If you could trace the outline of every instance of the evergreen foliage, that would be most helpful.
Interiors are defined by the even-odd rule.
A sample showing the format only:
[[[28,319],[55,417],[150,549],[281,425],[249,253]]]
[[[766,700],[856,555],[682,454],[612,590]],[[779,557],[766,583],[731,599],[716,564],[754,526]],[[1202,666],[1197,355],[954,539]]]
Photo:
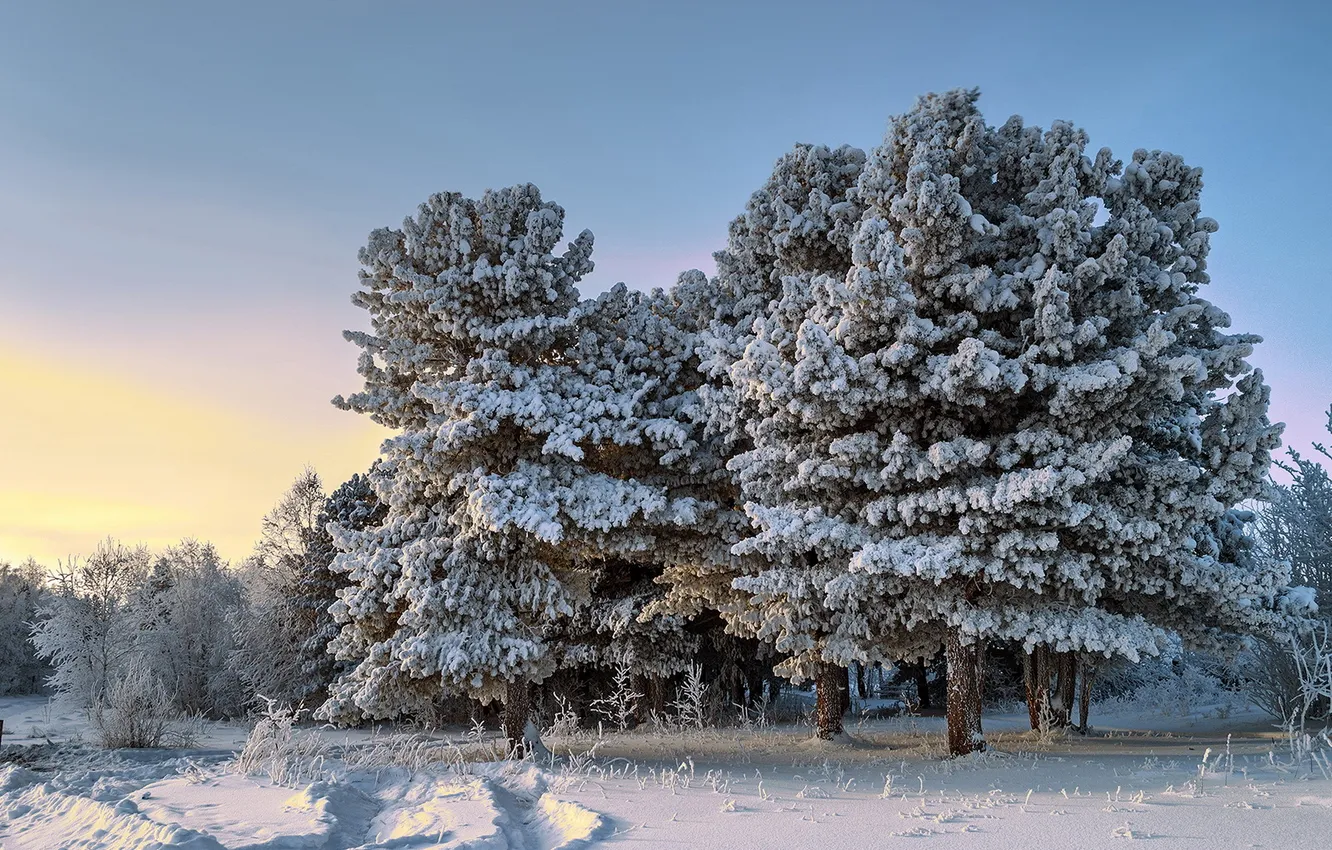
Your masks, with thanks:
[[[346,335],[363,350],[359,366],[365,389],[337,403],[395,430],[370,480],[389,508],[382,524],[360,531],[334,525],[334,542],[344,551],[333,565],[351,581],[332,610],[342,629],[332,645],[337,656],[356,665],[337,683],[321,712],[333,718],[386,717],[424,708],[441,688],[487,699],[510,695],[551,674],[558,661],[549,638],[588,601],[593,562],[644,557],[654,549],[657,531],[673,532],[695,523],[702,507],[697,499],[669,491],[659,469],[689,452],[690,430],[677,416],[669,380],[678,346],[647,297],[618,286],[596,301],[580,301],[576,282],[591,269],[592,234],[585,232],[556,256],[565,214],[531,185],[488,192],[477,202],[452,193],[433,195],[400,230],[375,230],[362,253],[361,290],[353,300],[370,314],[372,332]]]

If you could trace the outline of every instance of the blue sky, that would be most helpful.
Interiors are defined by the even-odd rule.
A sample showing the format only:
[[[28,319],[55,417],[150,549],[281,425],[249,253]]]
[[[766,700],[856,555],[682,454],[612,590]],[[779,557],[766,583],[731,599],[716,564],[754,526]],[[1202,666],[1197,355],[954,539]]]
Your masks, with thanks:
[[[226,555],[242,556],[263,511],[308,461],[334,483],[369,463],[377,435],[326,400],[355,387],[354,351],[339,334],[360,319],[347,300],[355,285],[356,251],[372,227],[396,224],[430,193],[534,182],[568,210],[569,237],[585,226],[596,233],[598,269],[584,288],[591,294],[619,280],[641,287],[668,285],[685,267],[709,268],[727,225],[779,155],[797,141],[876,145],[889,115],[903,111],[923,92],[976,84],[992,124],[1018,112],[1035,124],[1070,118],[1124,159],[1137,147],[1172,149],[1205,169],[1204,212],[1222,223],[1213,241],[1211,298],[1230,312],[1237,328],[1267,337],[1254,359],[1273,385],[1273,411],[1296,446],[1324,436],[1322,413],[1332,401],[1332,287],[1322,253],[1328,196],[1332,12],[1315,3],[290,3],[46,3],[0,5],[0,252],[0,355],[11,378],[38,361],[50,370],[42,388],[10,387],[0,439],[25,448],[0,487],[0,511],[38,492],[43,507],[0,522],[0,559],[81,551],[106,532],[151,542],[191,533],[218,540]],[[89,386],[147,393],[144,409],[173,410],[135,423],[112,417]],[[153,435],[167,427],[198,429],[207,421],[205,449],[180,443],[147,472],[135,455],[184,438]],[[51,516],[64,499],[86,507],[59,521]],[[135,505],[158,524],[135,525]]]

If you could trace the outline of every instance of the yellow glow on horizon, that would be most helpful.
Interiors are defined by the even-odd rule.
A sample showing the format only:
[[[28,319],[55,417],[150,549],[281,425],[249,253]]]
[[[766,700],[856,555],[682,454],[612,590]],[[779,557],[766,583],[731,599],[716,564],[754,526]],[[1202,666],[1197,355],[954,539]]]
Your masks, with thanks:
[[[306,421],[279,420],[153,386],[81,363],[38,358],[0,342],[0,397],[7,401],[0,415],[0,560],[18,562],[30,555],[48,566],[70,555],[87,555],[106,536],[159,548],[188,536],[213,542],[224,557],[237,560],[250,552],[262,519],[307,462],[319,472],[328,490],[370,465],[386,432],[363,417],[329,408],[313,411]]]

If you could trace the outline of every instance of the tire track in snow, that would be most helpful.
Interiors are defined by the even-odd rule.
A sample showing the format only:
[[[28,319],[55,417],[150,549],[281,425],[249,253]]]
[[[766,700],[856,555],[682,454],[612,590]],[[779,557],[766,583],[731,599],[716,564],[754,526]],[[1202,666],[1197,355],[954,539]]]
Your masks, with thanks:
[[[600,815],[577,804],[560,800],[548,792],[545,777],[536,770],[514,773],[509,766],[499,766],[487,775],[471,776],[418,775],[406,783],[382,789],[377,796],[391,802],[373,818],[364,844],[346,850],[581,850],[603,832],[605,821]]]

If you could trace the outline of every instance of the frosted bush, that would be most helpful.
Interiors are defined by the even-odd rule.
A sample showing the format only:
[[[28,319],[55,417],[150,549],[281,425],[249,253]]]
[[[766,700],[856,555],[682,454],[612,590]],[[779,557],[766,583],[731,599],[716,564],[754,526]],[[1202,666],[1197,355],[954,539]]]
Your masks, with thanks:
[[[1153,659],[1139,665],[1139,684],[1113,701],[1111,708],[1142,716],[1184,717],[1193,716],[1228,716],[1244,699],[1218,675],[1217,665],[1207,656],[1187,653],[1168,662]]]
[[[165,746],[178,747],[191,746],[198,729],[197,721],[192,722],[176,709],[173,698],[165,689],[160,679],[153,675],[146,665],[140,662],[131,665],[124,675],[113,682],[90,712],[90,718],[100,743],[107,748],[149,748]]]
[[[1247,649],[1241,659],[1241,671],[1245,677],[1245,691],[1252,703],[1277,720],[1286,722],[1300,707],[1304,690],[1301,674],[1300,656],[1303,651],[1297,639],[1294,643],[1272,638],[1263,638]],[[1314,708],[1312,716],[1320,718],[1326,716],[1328,708],[1325,704]]]
[[[577,712],[568,698],[559,694],[554,695],[555,709],[553,713],[551,726],[543,733],[547,736],[565,738],[573,738],[578,736],[581,731],[581,723]]]
[[[676,710],[678,723],[683,729],[701,730],[705,727],[707,719],[707,684],[702,677],[702,666],[693,663],[688,669],[680,686],[678,696],[672,707]]]
[[[1289,653],[1294,664],[1300,687],[1298,698],[1290,708],[1289,716],[1298,717],[1301,728],[1310,720],[1329,720],[1329,707],[1332,703],[1332,635],[1325,624],[1307,635],[1290,637]]]
[[[637,712],[639,701],[644,695],[633,689],[632,684],[633,673],[628,663],[621,662],[615,665],[611,691],[607,696],[593,701],[590,706],[593,712],[598,714],[618,731],[622,732],[627,731]]]
[[[264,774],[280,785],[291,785],[319,778],[328,755],[327,745],[320,737],[309,730],[300,730],[295,728],[301,713],[287,705],[259,695],[264,704],[262,713],[247,737],[246,744],[230,765],[233,772],[249,775]]]

